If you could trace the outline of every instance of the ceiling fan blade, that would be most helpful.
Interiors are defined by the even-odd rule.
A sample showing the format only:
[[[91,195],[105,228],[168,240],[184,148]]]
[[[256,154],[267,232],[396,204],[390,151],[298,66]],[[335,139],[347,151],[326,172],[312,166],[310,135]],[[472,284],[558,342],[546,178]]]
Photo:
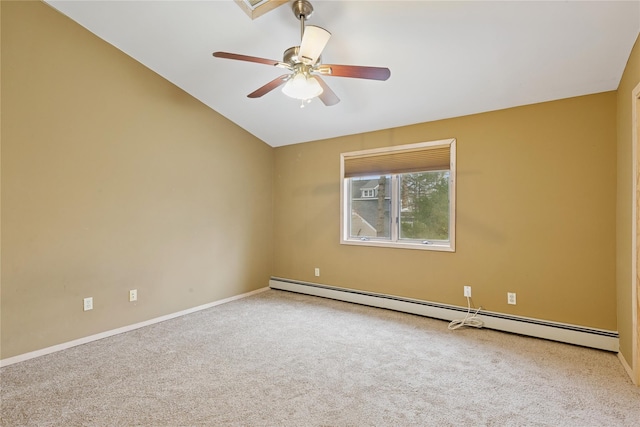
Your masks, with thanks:
[[[257,63],[260,63],[268,65],[276,66],[282,64],[278,61],[250,56],[244,55],[225,52],[214,52],[213,55],[215,57],[221,58],[238,60]]]
[[[314,77],[318,82],[323,89],[323,92],[317,97],[327,106],[331,106],[336,104],[341,101],[334,92],[330,88],[320,76],[315,75]]]
[[[291,75],[287,74],[280,76],[268,83],[246,96],[252,98],[257,98],[261,97],[271,91],[275,89],[283,84],[288,80],[290,76]]]
[[[379,80],[383,81],[388,79],[390,76],[390,71],[388,68],[363,66],[339,65],[331,64],[322,64],[315,70],[321,74],[331,76],[345,77],[367,79]]]
[[[320,27],[314,26],[307,26],[304,31],[303,37],[302,39],[298,56],[303,63],[310,65],[314,65],[317,61],[331,36],[330,32]]]

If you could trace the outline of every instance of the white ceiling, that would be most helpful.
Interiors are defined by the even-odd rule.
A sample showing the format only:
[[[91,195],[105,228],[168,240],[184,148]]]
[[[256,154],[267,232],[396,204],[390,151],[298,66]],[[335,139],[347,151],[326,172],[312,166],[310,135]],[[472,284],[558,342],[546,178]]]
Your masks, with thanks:
[[[279,146],[424,122],[616,89],[633,45],[640,31],[640,1],[530,1],[526,2],[504,1],[312,1],[315,11],[306,24],[322,26],[333,34],[323,53],[323,63],[389,67],[391,78],[385,82],[327,76],[325,80],[341,100],[336,106],[326,107],[317,99],[302,110],[298,102],[275,90],[258,99],[248,99],[246,95],[283,73],[283,69],[255,63],[214,58],[211,52],[224,51],[280,60],[285,49],[300,44],[300,26],[288,3],[252,21],[233,0],[203,1],[68,1],[46,0],[49,4],[271,146]]]

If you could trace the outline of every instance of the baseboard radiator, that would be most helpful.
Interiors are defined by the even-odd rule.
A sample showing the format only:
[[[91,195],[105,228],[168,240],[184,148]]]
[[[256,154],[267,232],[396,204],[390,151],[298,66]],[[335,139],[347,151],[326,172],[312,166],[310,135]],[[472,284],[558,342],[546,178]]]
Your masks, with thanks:
[[[270,278],[270,288],[327,298],[397,311],[450,321],[464,317],[467,307],[449,305],[388,295],[293,280],[275,277]],[[517,316],[481,310],[479,314],[486,328],[556,341],[615,352],[619,351],[619,338],[617,332]]]

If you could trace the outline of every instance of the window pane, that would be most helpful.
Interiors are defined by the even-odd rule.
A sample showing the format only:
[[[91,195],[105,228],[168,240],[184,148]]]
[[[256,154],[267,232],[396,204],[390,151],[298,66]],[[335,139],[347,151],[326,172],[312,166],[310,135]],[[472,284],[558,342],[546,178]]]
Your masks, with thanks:
[[[411,173],[399,175],[400,181],[400,238],[405,239],[434,240],[449,240],[449,171],[432,171],[430,172]]]
[[[391,239],[391,176],[381,176],[350,178],[350,209],[351,213],[350,222],[350,238]]]

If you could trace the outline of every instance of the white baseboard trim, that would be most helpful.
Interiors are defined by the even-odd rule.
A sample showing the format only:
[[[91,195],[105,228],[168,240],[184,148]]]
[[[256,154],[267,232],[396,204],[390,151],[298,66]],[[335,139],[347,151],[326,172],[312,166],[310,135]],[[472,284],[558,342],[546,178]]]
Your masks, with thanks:
[[[132,331],[137,329],[196,312],[207,309],[269,290],[269,287],[264,287],[253,291],[202,305],[180,311],[141,322],[89,336],[56,345],[16,356],[0,360],[0,368],[31,359],[63,350],[119,334]]]
[[[270,288],[275,289],[289,291],[382,308],[450,321],[463,317],[468,308],[382,294],[373,293],[281,278],[272,277],[270,281]],[[619,339],[618,332],[542,320],[481,310],[479,314],[486,328],[594,348],[615,352],[619,351]]]

